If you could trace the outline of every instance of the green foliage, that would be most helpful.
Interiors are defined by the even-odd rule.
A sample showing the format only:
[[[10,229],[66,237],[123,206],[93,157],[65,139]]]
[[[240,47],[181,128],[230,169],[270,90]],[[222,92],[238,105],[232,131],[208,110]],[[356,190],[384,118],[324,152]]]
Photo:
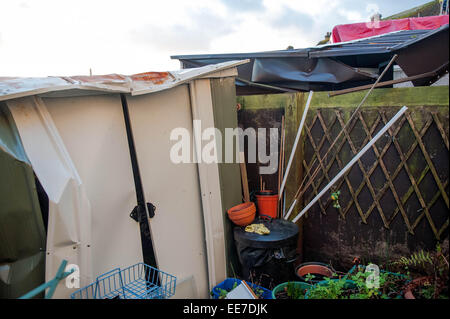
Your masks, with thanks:
[[[339,190],[335,192],[334,191],[331,195],[331,198],[333,202],[333,207],[337,209],[340,209],[341,207],[339,203],[340,190]]]
[[[435,292],[435,286],[430,284],[429,285],[425,285],[421,290],[420,292],[422,296],[426,299],[433,299]]]
[[[308,292],[308,299],[383,299],[396,298],[401,295],[402,288],[407,279],[404,278],[397,275],[385,272],[380,272],[378,277],[379,281],[379,287],[372,287],[367,285],[368,277],[373,273],[369,272],[365,272],[365,268],[359,268],[355,274],[349,274],[347,278],[334,279],[326,278],[323,283],[314,285]]]
[[[315,277],[315,275],[308,273],[305,278],[305,281],[310,283]]]
[[[299,287],[292,282],[288,282],[287,286],[286,287],[287,294],[290,299],[303,299],[304,297],[304,291]]]
[[[448,246],[445,253],[438,242],[434,251],[426,252],[422,250],[414,253],[408,257],[402,257],[391,264],[402,267],[409,274],[414,274],[414,277],[418,278],[423,277],[428,280],[420,281],[419,282],[410,286],[415,297],[425,299],[448,298],[448,284],[449,274],[448,251]]]
[[[234,283],[231,289],[227,290],[220,288],[215,288],[216,292],[218,292],[219,296],[219,299],[225,299],[228,293],[229,292],[236,288],[238,284],[236,283],[238,282],[234,282]],[[213,296],[214,295],[212,291],[211,292],[211,296]]]
[[[421,251],[414,253],[409,257],[402,257],[398,260],[393,263],[393,264],[397,265],[401,265],[406,267],[415,266],[420,266],[425,267],[426,264],[432,265],[433,261],[431,256],[429,252],[424,252],[423,250],[419,250]]]
[[[345,279],[333,280],[329,278],[325,278],[326,283],[321,285],[317,284],[312,287],[309,291],[308,296],[309,299],[340,299],[342,294],[344,291],[344,287],[346,283]]]

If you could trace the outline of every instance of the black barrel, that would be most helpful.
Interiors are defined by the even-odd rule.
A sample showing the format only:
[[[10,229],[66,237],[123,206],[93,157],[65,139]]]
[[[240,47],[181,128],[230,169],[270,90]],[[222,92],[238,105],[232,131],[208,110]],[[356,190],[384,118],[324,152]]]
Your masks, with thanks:
[[[242,268],[242,277],[246,280],[254,283],[270,290],[277,285],[284,282],[296,280],[295,273],[295,262],[297,258],[296,251],[299,231],[298,226],[294,223],[280,219],[272,219],[270,220],[261,219],[253,221],[256,223],[262,223],[270,230],[270,234],[266,235],[262,235],[246,232],[244,227],[234,227],[234,237],[239,258]]]

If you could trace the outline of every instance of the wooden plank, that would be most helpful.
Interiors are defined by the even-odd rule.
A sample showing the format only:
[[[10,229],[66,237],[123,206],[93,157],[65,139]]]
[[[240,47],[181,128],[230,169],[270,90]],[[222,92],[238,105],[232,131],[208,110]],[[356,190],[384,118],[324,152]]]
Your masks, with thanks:
[[[308,204],[303,209],[292,221],[295,222],[302,217],[307,210],[330,188],[336,181],[342,177],[342,176],[373,144],[389,129],[406,110],[408,108],[403,107],[377,134],[369,143],[365,145],[363,149],[354,157],[352,159],[346,166],[346,167],[337,174],[330,183],[326,185],[316,197]],[[287,219],[291,213],[289,211],[285,218]]]
[[[245,153],[242,151],[239,152],[240,158],[240,163],[241,177],[243,190],[244,198],[244,202],[249,202],[250,200],[249,190],[247,177],[247,173],[245,159]]]
[[[224,281],[227,277],[227,269],[226,246],[229,241],[225,239],[225,224],[223,215],[225,207],[222,197],[222,185],[223,181],[220,175],[219,164],[202,162],[197,165],[198,169],[202,203],[205,234],[206,254],[206,259],[208,267],[208,286],[210,291],[218,282]],[[215,81],[216,79],[202,79],[193,81],[189,85],[192,115],[193,120],[201,120],[202,125],[206,127],[215,127],[214,100],[212,93],[211,81]],[[194,141],[195,151],[199,152],[196,146],[202,142],[195,139],[199,138],[194,134]],[[200,296],[205,296],[202,291]]]
[[[240,266],[233,238],[233,225],[230,221],[227,216],[226,210],[238,204],[242,203],[242,189],[239,163],[233,160],[233,163],[218,163],[219,174],[220,178],[220,192],[222,204],[222,208],[221,212],[223,221],[223,227],[225,242],[226,259],[225,264],[227,275],[229,277],[233,276],[234,270],[239,271]],[[237,117],[236,98],[235,84],[234,77],[228,77],[224,78],[209,79],[211,87],[214,121],[213,125],[204,127],[214,127],[220,130],[223,136],[225,136],[225,129],[238,127]],[[222,154],[225,154],[225,143],[222,143]],[[237,153],[233,153],[233,159],[239,156],[238,150]]]
[[[435,72],[428,72],[423,74],[403,78],[399,79],[386,81],[377,83],[374,87],[377,88],[410,81],[429,77],[433,77],[437,75]],[[329,96],[331,97],[349,93],[366,90],[366,89],[370,89],[373,85],[371,84],[369,85],[365,85],[357,87],[329,92]]]

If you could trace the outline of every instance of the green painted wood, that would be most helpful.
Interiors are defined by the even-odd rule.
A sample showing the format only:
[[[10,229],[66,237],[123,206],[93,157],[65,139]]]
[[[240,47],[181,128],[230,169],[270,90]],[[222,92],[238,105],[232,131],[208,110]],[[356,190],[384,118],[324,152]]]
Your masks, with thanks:
[[[228,209],[243,202],[240,169],[239,163],[219,163],[219,172],[221,192],[221,197],[223,209],[225,240],[227,259],[229,262],[227,265],[227,273],[228,277],[234,277],[236,272],[240,269],[240,265],[233,237],[233,228],[234,226],[227,216]],[[223,138],[225,135],[225,128],[238,128],[237,116],[235,82],[234,77],[210,79],[214,114],[214,121],[215,127],[221,131]],[[225,143],[222,143],[222,154],[225,155]]]
[[[45,258],[46,236],[37,194],[33,171],[24,151],[16,126],[7,106],[4,102],[0,102],[0,266],[0,298],[17,298],[45,281]]]
[[[240,103],[243,109],[256,109],[281,108],[286,109],[295,97],[295,93],[290,93],[288,94],[271,94],[261,95],[239,96],[237,98],[237,102]]]
[[[428,87],[418,87],[396,88],[382,88],[374,89],[365,102],[363,107],[394,106],[442,106],[449,105],[449,90],[448,86],[432,86]],[[311,108],[336,107],[356,107],[362,101],[368,90],[363,91],[356,92],[330,97],[328,96],[328,92],[315,92],[311,104]],[[297,93],[304,95],[309,93]]]
[[[449,90],[448,86],[431,86],[429,87],[386,88],[380,88],[374,89],[365,102],[363,107],[394,106],[442,106],[449,105]],[[287,108],[291,97],[295,95],[308,95],[308,91],[299,93],[259,95],[243,96],[237,97],[237,101],[243,109]],[[326,107],[356,107],[361,101],[367,92],[367,90],[355,92],[337,96],[329,97],[327,92],[315,92],[311,104],[311,108]]]

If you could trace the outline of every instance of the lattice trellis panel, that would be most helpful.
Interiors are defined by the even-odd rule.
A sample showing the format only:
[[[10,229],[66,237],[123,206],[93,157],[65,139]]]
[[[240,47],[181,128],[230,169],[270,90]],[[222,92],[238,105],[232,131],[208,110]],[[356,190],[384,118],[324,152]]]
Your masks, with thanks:
[[[449,225],[449,188],[448,155],[449,151],[448,124],[448,113],[444,116],[435,108],[421,108],[416,110],[410,110],[357,162],[332,189],[341,191],[339,213],[344,219],[351,209],[356,209],[363,223],[368,223],[368,217],[372,214],[379,214],[385,228],[389,228],[395,218],[401,218],[408,232],[414,235],[415,230],[421,222],[427,222],[435,238],[439,240]],[[398,109],[381,108],[361,110],[355,115],[326,158],[323,158],[354,110],[332,108],[317,109],[308,119],[305,129],[305,155],[303,161],[304,173],[308,180],[319,165],[319,173],[303,197],[305,203],[309,202],[393,116]],[[332,200],[324,196],[316,205],[324,215],[331,208]]]

